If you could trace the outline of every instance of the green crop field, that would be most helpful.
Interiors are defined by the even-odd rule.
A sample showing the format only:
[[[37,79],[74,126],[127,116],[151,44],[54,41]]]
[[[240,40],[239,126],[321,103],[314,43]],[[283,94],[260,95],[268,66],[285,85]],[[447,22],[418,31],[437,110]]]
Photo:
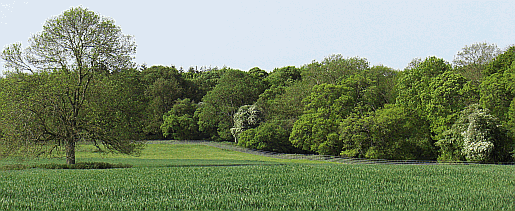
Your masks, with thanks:
[[[150,144],[140,157],[113,155],[102,156],[92,152],[90,146],[82,146],[77,161],[94,161],[132,163],[134,168],[97,170],[65,170],[33,169],[0,171],[0,210],[204,210],[513,210],[515,206],[515,166],[481,165],[360,165],[324,164],[311,162],[282,160],[252,155],[201,145],[188,145]],[[65,162],[61,159],[40,159],[34,163],[53,162]],[[3,160],[0,165],[12,164],[14,160]]]

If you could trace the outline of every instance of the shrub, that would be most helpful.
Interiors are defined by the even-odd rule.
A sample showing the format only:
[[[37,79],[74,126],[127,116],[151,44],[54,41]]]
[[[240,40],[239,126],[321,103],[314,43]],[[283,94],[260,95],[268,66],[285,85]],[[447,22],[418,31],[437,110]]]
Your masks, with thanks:
[[[289,131],[283,127],[279,121],[271,121],[260,125],[259,127],[246,130],[239,134],[238,145],[248,148],[268,151],[281,152],[293,152],[294,148],[289,140]]]

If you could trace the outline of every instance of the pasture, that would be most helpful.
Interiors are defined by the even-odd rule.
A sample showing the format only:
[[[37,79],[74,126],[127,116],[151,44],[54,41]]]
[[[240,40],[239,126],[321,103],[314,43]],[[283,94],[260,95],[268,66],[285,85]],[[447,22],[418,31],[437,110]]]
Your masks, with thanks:
[[[159,144],[149,144],[139,157],[116,155],[103,155],[92,152],[92,146],[81,146],[77,155],[78,162],[93,161],[132,164],[134,168],[94,170],[55,170],[32,168],[33,169],[0,171],[0,210],[182,210],[447,210],[512,210],[515,205],[515,166],[485,165],[356,165],[336,164],[299,160],[283,160],[253,155],[201,145]],[[64,159],[40,159],[23,163],[43,163],[54,162],[63,163]],[[0,165],[13,164],[16,160],[1,160]]]

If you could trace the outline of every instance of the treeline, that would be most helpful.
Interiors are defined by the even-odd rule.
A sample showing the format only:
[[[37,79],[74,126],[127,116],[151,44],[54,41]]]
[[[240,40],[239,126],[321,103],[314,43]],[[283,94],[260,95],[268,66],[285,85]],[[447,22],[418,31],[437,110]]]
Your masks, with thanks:
[[[512,162],[515,147],[515,46],[501,52],[495,45],[480,43],[464,47],[451,63],[436,57],[413,60],[403,72],[385,66],[371,66],[365,58],[332,55],[319,62],[318,60],[300,67],[289,66],[277,68],[269,73],[256,67],[246,71],[224,68],[205,68],[199,71],[191,68],[188,71],[166,66],[143,67],[103,73],[102,78],[90,86],[98,87],[90,93],[93,96],[86,107],[94,114],[84,119],[91,122],[86,130],[94,130],[97,127],[121,137],[134,139],[206,139],[211,141],[236,141],[239,146],[276,152],[315,153],[342,156],[381,159],[467,160],[481,162]],[[5,113],[10,102],[21,102],[9,93],[32,93],[32,105],[19,105],[37,109],[38,103],[49,97],[40,96],[31,83],[20,85],[19,81],[39,80],[39,83],[55,84],[51,86],[37,86],[42,89],[57,86],[58,80],[44,79],[54,82],[42,82],[39,74],[11,73],[1,80],[3,115],[19,115]]]

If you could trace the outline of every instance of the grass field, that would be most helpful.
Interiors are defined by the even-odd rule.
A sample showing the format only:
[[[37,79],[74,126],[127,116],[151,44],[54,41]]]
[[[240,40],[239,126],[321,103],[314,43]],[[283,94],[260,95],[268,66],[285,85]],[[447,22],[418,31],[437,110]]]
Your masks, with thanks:
[[[137,158],[118,155],[110,155],[102,159],[99,154],[89,152],[92,148],[84,147],[79,150],[78,161],[120,162],[133,164],[135,168],[125,169],[91,170],[59,170],[35,169],[0,171],[0,210],[203,210],[515,210],[515,166],[477,165],[360,165],[322,164],[313,162],[281,160],[214,148],[202,145],[179,145],[157,144],[151,145]],[[45,160],[31,162],[65,162],[61,159]],[[14,161],[2,160],[4,165]]]

